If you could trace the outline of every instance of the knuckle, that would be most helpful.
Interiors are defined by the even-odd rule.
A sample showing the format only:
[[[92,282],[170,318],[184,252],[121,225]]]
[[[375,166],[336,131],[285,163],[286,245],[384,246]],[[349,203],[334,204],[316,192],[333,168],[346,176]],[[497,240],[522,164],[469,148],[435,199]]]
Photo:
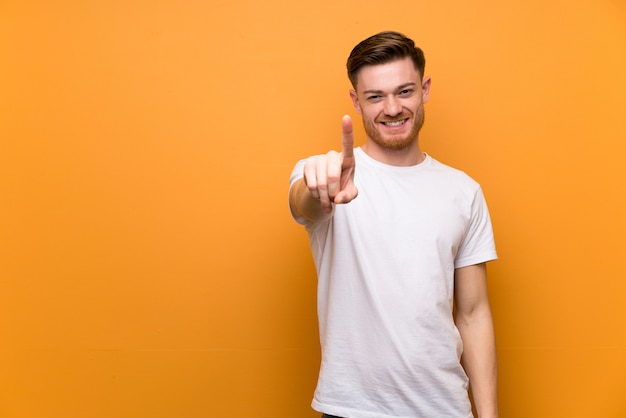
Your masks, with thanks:
[[[328,169],[327,176],[328,182],[334,182],[338,181],[341,175],[341,171],[339,167],[329,167]]]

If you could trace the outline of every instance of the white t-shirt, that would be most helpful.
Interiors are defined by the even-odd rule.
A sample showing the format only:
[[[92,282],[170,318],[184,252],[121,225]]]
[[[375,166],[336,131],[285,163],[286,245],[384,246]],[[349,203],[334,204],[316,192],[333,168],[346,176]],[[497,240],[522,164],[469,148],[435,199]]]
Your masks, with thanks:
[[[333,216],[325,222],[308,224],[302,219],[295,219],[306,226],[318,275],[318,312],[322,357],[319,379],[312,406],[320,412],[348,418],[472,418],[468,392],[468,379],[460,363],[462,341],[453,319],[454,269],[497,259],[489,214],[480,186],[463,172],[444,165],[429,156],[419,165],[408,167],[389,166],[373,159],[356,147],[355,183],[359,191],[358,197],[348,204],[334,206]],[[302,177],[304,161],[298,162],[292,173],[291,184]]]

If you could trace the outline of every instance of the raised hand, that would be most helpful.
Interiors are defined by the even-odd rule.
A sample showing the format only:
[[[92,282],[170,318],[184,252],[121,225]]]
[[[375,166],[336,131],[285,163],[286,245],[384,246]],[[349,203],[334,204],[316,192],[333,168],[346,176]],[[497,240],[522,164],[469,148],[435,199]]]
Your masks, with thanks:
[[[353,127],[351,119],[347,114],[342,119],[342,152],[330,151],[324,155],[317,156],[308,161],[304,168],[304,181],[312,197],[319,201],[324,212],[329,214],[332,210],[332,204],[343,204],[348,203],[357,197],[358,191],[354,183],[355,161],[353,150],[354,144]]]

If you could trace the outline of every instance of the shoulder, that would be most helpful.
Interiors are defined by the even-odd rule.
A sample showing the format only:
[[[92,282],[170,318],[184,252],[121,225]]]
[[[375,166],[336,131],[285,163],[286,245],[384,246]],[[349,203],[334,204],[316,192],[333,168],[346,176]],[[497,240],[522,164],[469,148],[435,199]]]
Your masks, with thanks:
[[[428,155],[429,163],[429,170],[433,175],[436,178],[451,185],[456,185],[459,187],[474,190],[480,189],[480,184],[465,172],[461,170],[445,164]]]
[[[462,170],[443,163],[433,157],[428,155],[427,159],[430,161],[430,165],[432,170],[439,171],[453,177],[464,178],[471,181],[474,181],[466,172]]]

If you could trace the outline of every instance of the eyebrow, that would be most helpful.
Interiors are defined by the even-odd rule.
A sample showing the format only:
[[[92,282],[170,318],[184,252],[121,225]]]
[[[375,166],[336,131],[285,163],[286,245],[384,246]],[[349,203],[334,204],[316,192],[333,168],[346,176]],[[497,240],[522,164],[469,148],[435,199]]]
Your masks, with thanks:
[[[408,87],[413,87],[417,86],[417,83],[411,82],[400,85],[396,89],[396,91],[400,91]],[[365,94],[380,94],[384,92],[381,90],[366,90],[362,93]]]

